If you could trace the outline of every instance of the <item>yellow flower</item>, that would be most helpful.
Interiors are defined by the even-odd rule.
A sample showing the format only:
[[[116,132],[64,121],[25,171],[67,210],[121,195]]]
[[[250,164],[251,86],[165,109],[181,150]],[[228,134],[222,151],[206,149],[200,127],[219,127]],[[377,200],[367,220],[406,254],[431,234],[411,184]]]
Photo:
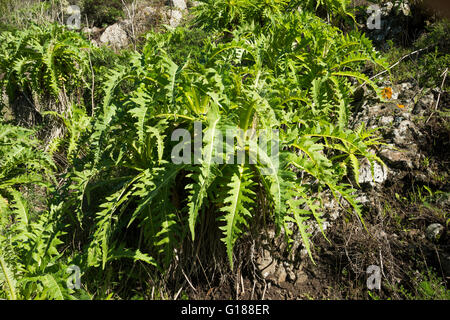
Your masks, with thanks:
[[[405,108],[405,105],[399,104],[397,104],[397,107],[402,109]]]

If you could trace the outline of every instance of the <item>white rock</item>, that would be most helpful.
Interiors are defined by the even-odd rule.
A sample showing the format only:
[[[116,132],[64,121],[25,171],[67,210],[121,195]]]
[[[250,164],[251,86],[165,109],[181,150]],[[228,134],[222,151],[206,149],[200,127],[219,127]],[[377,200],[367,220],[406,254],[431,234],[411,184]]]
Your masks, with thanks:
[[[86,27],[85,26],[82,30],[83,33],[92,34],[97,34],[101,32],[102,30],[99,28],[94,26],[93,28]]]
[[[104,44],[108,44],[113,46],[116,48],[122,48],[126,47],[129,43],[127,34],[118,23],[115,24],[110,26],[106,28],[106,29],[103,33],[100,38],[100,42]]]
[[[405,83],[400,84],[400,87],[402,91],[411,90],[413,88],[413,84],[409,82],[405,82]]]
[[[84,27],[82,30],[83,33],[92,33],[92,29],[87,27]]]
[[[403,120],[398,126],[397,128],[393,130],[394,139],[394,143],[399,146],[407,146],[413,143],[414,142],[413,133],[417,132],[417,129],[414,123],[408,120]]]
[[[185,0],[171,0],[170,2],[174,9],[179,10],[186,10],[187,8],[187,6]]]
[[[360,195],[355,199],[362,205],[366,205],[370,203],[370,200],[368,196],[364,194]]]
[[[181,11],[177,10],[170,10],[169,15],[169,25],[174,28],[180,25],[183,18],[183,15]]]
[[[387,179],[387,174],[388,169],[375,162],[373,166],[374,175],[372,178],[372,174],[371,167],[370,163],[366,162],[365,164],[360,167],[359,174],[359,179],[358,181],[360,184],[365,183],[370,183],[370,185],[379,184],[385,182]]]
[[[394,121],[394,117],[392,116],[382,116],[379,120],[379,125],[382,126],[386,126],[391,125]]]
[[[144,14],[144,15],[148,16],[152,16],[156,14],[157,14],[158,11],[157,8],[149,6],[147,7],[146,7],[142,10]]]
[[[394,91],[392,94],[392,97],[390,97],[394,100],[397,100],[399,97],[399,92],[398,91]]]

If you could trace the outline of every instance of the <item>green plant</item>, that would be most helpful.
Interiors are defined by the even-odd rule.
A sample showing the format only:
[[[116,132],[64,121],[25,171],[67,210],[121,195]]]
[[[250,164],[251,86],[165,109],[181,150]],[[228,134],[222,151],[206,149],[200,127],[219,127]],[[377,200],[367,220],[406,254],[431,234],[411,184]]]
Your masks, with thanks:
[[[70,164],[74,161],[73,156],[75,153],[79,154],[81,150],[76,150],[79,146],[79,141],[84,133],[90,129],[91,118],[87,114],[85,109],[75,105],[72,106],[62,114],[52,111],[43,112],[44,115],[50,115],[62,121],[67,132],[67,137],[57,137],[53,140],[49,149],[50,152],[55,152],[61,148],[67,152],[67,158]]]
[[[62,243],[60,238],[63,234],[61,220],[57,213],[57,208],[53,206],[48,210],[34,212],[29,203],[21,191],[25,188],[39,187],[41,191],[48,195],[52,188],[50,177],[54,167],[53,162],[49,156],[38,149],[38,142],[31,137],[33,131],[5,124],[0,121],[0,298],[17,299],[61,299],[74,298],[73,293],[65,284],[66,271],[70,261],[59,253],[58,248]]]
[[[347,0],[299,0],[295,1],[291,1],[290,6],[295,8],[299,7],[306,10],[327,12],[325,13],[329,16],[349,16],[354,18],[347,8],[351,5],[351,1]]]
[[[310,12],[320,11],[325,12],[330,16],[340,15],[353,17],[347,9],[350,2],[349,0],[297,0],[293,1],[279,0],[200,0],[200,5],[192,9],[195,16],[194,23],[204,29],[209,30],[221,30],[226,29],[230,30],[240,26],[244,26],[248,24],[255,24],[264,27],[275,23],[278,15],[297,10],[302,10]]]
[[[445,283],[433,270],[427,270],[412,277],[416,286],[410,290],[401,285],[397,289],[400,294],[407,300],[450,300],[450,290],[448,290]]]
[[[124,13],[122,0],[113,0],[101,1],[101,2],[93,0],[83,0],[81,4],[82,10],[82,16],[87,18],[90,23],[98,27],[103,27],[114,23],[125,16]],[[127,0],[124,2],[127,3],[131,1]]]
[[[450,40],[449,36],[450,32],[450,23],[445,19],[434,22],[426,27],[426,31],[415,41],[410,49],[395,46],[392,40],[387,41],[388,52],[383,53],[387,60],[394,62],[401,61],[390,72],[390,79],[392,83],[410,82],[415,83],[422,88],[431,88],[440,87],[443,79],[443,74],[450,61],[449,46]],[[449,84],[445,83],[444,90],[447,90]],[[416,51],[417,53],[410,55]]]
[[[56,217],[51,212],[40,212],[37,218],[32,219],[28,209],[29,205],[18,193],[14,193],[14,203],[10,206],[11,210],[2,210],[2,217],[9,216],[11,220],[6,225],[2,225],[0,231],[0,298],[19,299],[56,299],[60,300],[67,299],[75,299],[74,291],[67,287],[66,280],[68,276],[66,272],[71,262],[57,251],[62,242],[60,238],[64,234]]]
[[[190,29],[186,27],[179,27],[170,32],[156,33],[149,33],[146,38],[145,45],[148,46],[151,44],[156,48],[163,48],[176,64],[182,64],[188,56],[193,61],[204,61],[205,57],[201,54],[203,53],[202,49],[205,45],[205,40],[209,40],[207,32],[201,29],[193,28]]]
[[[202,0],[200,5],[194,8],[195,19],[195,23],[205,29],[222,30],[222,29],[233,28],[255,22],[265,24],[275,14],[279,14],[287,7],[288,1],[282,0],[270,0],[266,1],[246,0],[224,0],[218,1]]]
[[[0,190],[0,204],[5,201],[6,197],[12,196],[17,185],[35,184],[45,187],[49,186],[47,178],[50,176],[53,165],[51,158],[44,153],[38,152],[38,142],[30,137],[35,133],[26,129],[6,124],[0,120]]]
[[[59,25],[54,24],[46,26],[33,26],[28,29],[20,31],[4,32],[0,34],[0,73],[5,73],[0,83],[5,88],[10,104],[14,104],[19,97],[25,97],[26,101],[35,109],[42,104],[49,104],[53,100],[59,102],[58,107],[66,101],[69,95],[72,99],[81,99],[83,94],[81,87],[89,88],[90,85],[84,75],[88,74],[89,68],[88,50],[91,45],[77,33],[70,31]]]
[[[68,210],[76,212],[80,224],[95,220],[89,232],[91,239],[88,245],[87,265],[105,268],[109,262],[119,257],[128,257],[146,262],[161,269],[172,261],[174,251],[190,238],[199,245],[200,231],[211,214],[217,219],[231,267],[233,267],[233,246],[255,218],[267,212],[265,219],[273,222],[278,233],[283,232],[288,242],[293,242],[294,231],[298,231],[311,257],[310,236],[306,222],[311,216],[321,226],[320,198],[315,195],[318,190],[330,189],[339,201],[347,201],[361,219],[361,211],[350,186],[343,183],[342,178],[351,170],[357,177],[359,157],[365,157],[372,161],[382,161],[369,151],[370,146],[379,143],[364,126],[353,132],[347,128],[350,96],[354,88],[349,78],[365,81],[377,89],[358,68],[367,61],[382,63],[366,38],[357,34],[343,36],[339,30],[326,24],[312,14],[293,12],[277,16],[277,23],[263,29],[253,25],[237,28],[228,42],[218,44],[208,40],[199,54],[201,61],[187,57],[181,64],[176,64],[162,46],[155,46],[155,36],[149,34],[149,41],[142,54],[134,53],[128,66],[118,66],[104,86],[105,94],[102,108],[95,118],[91,132],[80,142],[90,146],[91,151],[68,177],[72,192],[67,203]],[[213,161],[222,155],[214,152],[218,138],[231,128],[243,130],[279,130],[280,162],[278,168],[268,153],[262,152],[256,162],[237,165]],[[199,163],[176,164],[171,161],[171,152],[176,144],[169,138],[174,130],[181,129],[197,134],[196,123],[203,123],[203,149]],[[242,152],[249,158],[255,142],[237,137],[237,144],[232,156]],[[135,237],[125,239],[121,236],[131,229],[138,231]],[[264,208],[257,209],[256,194],[264,199]],[[276,136],[268,137],[268,143],[275,142]]]
[[[1,259],[3,296],[22,298],[72,298],[78,295],[62,286],[65,268],[76,261],[98,297],[126,296],[135,297],[136,291],[121,293],[123,284],[136,278],[143,272],[165,279],[168,271],[175,269],[181,255],[199,259],[199,252],[211,253],[218,246],[233,270],[235,262],[234,249],[242,237],[262,227],[275,229],[277,235],[283,235],[289,246],[300,239],[312,260],[311,225],[317,225],[323,234],[323,191],[330,191],[339,203],[365,223],[353,187],[357,185],[360,159],[367,158],[371,164],[382,161],[371,151],[379,142],[375,131],[363,127],[349,129],[350,102],[358,83],[365,83],[378,93],[378,88],[361,70],[367,64],[386,65],[367,38],[356,32],[345,34],[316,15],[315,10],[327,5],[343,5],[346,1],[310,1],[302,12],[296,11],[299,1],[207,1],[195,11],[194,25],[202,26],[202,31],[183,28],[167,30],[165,34],[148,33],[142,52],[124,51],[121,57],[105,49],[96,50],[79,35],[56,25],[1,33],[0,69],[10,102],[19,94],[54,103],[59,108],[45,108],[41,114],[63,122],[65,135],[59,135],[47,149],[65,154],[68,160],[56,187],[42,181],[49,191],[47,205],[32,219],[24,196],[19,195],[18,185],[27,182],[40,186],[40,182],[27,180],[12,184],[3,191],[0,203],[4,209],[1,240],[5,250]],[[203,148],[191,150],[188,138],[176,142],[175,132],[191,137]],[[46,153],[30,151],[25,164],[33,164],[33,157],[49,157]],[[59,249],[68,229],[73,237],[63,253]],[[267,151],[252,137],[255,133],[266,139]],[[36,169],[50,175],[51,160]],[[22,144],[7,142],[5,148],[19,148]],[[233,132],[232,141],[221,140],[228,132]],[[60,99],[68,92],[75,92],[69,99]],[[230,158],[237,160],[243,156],[246,161],[230,163]],[[22,176],[11,170],[11,179]],[[227,146],[227,154],[216,147]],[[25,130],[14,126],[14,132]],[[191,263],[189,276],[196,263]],[[20,237],[28,241],[18,243]]]

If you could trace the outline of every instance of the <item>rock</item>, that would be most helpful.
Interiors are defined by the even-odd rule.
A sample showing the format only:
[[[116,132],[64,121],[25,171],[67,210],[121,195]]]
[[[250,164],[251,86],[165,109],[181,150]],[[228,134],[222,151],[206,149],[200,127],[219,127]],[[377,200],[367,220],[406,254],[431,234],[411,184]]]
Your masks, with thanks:
[[[400,84],[392,86],[393,92],[392,99],[398,99],[402,101],[407,101],[412,99],[417,93],[417,89],[413,89],[413,84],[408,82],[405,82]]]
[[[276,259],[273,256],[270,251],[264,249],[263,255],[257,258],[256,264],[263,277],[278,284],[282,283],[286,281],[288,277],[288,271],[286,267],[282,263],[278,263]]]
[[[83,33],[92,33],[92,29],[87,27],[84,27],[82,30]]]
[[[296,281],[296,277],[295,273],[291,270],[288,270],[287,275],[287,276],[286,280],[292,283],[294,283]]]
[[[187,6],[185,0],[170,0],[169,3],[169,5],[173,7],[173,8],[177,10],[181,10],[182,11],[187,9]]]
[[[336,220],[340,216],[343,209],[342,208],[337,202],[332,195],[329,195],[328,199],[325,201],[324,202],[324,208],[328,213],[332,221]]]
[[[382,126],[387,126],[391,125],[394,121],[394,117],[392,116],[382,116],[379,120],[379,125]]]
[[[418,156],[407,151],[395,150],[385,148],[380,151],[380,157],[388,164],[393,167],[398,168],[403,170],[406,168],[412,169],[414,168],[413,159],[412,157]]]
[[[438,223],[434,223],[430,225],[429,225],[426,230],[426,235],[429,240],[435,242],[439,241],[444,231],[444,227],[440,224]]]
[[[91,43],[93,46],[98,48],[99,46],[100,48],[100,44],[95,39],[91,39]]]
[[[137,34],[141,34],[153,28],[159,24],[164,21],[164,9],[162,8],[150,6],[145,6],[136,11],[136,15],[134,19],[134,32]],[[132,31],[131,26],[128,26],[126,30],[130,35]]]
[[[371,202],[370,198],[365,194],[360,194],[362,195],[359,195],[356,199],[359,203],[360,204],[363,206],[367,206],[372,203]]]
[[[330,228],[331,224],[329,221],[324,220],[322,223],[322,227],[323,231],[326,231],[328,228],[329,226]]]
[[[82,30],[83,33],[92,34],[98,34],[102,32],[102,29],[94,26],[93,28],[86,27],[85,26]]]
[[[359,171],[359,181],[358,179],[359,184],[361,184],[368,183],[373,186],[376,184],[380,184],[386,181],[388,172],[388,170],[385,166],[384,168],[379,164],[375,162],[373,165],[373,168],[374,174],[372,178],[372,173],[371,164],[368,162],[364,162]]]
[[[367,33],[369,37],[379,43],[379,45],[387,49],[389,47],[385,40],[395,38],[401,35],[405,30],[405,24],[407,25],[411,23],[414,17],[411,15],[411,11],[410,6],[406,0],[399,1],[391,2],[386,2],[380,6],[380,28],[368,29]]]
[[[404,91],[411,90],[413,88],[413,84],[408,82],[403,83],[399,84],[400,90],[402,92],[406,92]]]
[[[367,109],[367,118],[375,118],[378,116],[380,116],[385,115],[388,110],[387,109],[386,105],[382,104],[372,105],[368,105],[368,104],[363,107]]]
[[[286,281],[287,277],[288,273],[287,275],[286,269],[282,266],[279,266],[279,268],[277,270],[276,278],[277,284],[280,284]]]
[[[152,16],[157,14],[158,12],[157,8],[149,6],[144,8],[143,9],[142,11],[145,16]]]
[[[303,271],[299,271],[296,276],[296,279],[295,284],[297,285],[301,285],[307,282],[308,278],[307,274]]]
[[[179,26],[180,25],[183,18],[183,15],[181,11],[177,10],[170,10],[169,13],[169,24],[170,26],[175,28]]]
[[[103,33],[100,38],[100,42],[103,44],[108,44],[112,46],[117,49],[120,49],[125,47],[128,46],[129,42],[128,40],[128,36],[126,32],[119,23],[116,23],[106,28],[106,29]]]
[[[393,134],[394,136],[393,140],[396,145],[402,147],[407,147],[414,143],[414,134],[418,135],[418,130],[414,123],[408,120],[405,120],[401,121],[397,128],[393,130]]]
[[[306,248],[302,248],[300,251],[300,256],[305,259],[309,257],[308,250]]]
[[[417,101],[414,106],[413,113],[415,114],[419,114],[419,113],[429,109],[432,108],[435,103],[434,101],[434,97],[433,93],[429,92],[431,93],[426,94]]]
[[[258,269],[261,273],[264,278],[267,278],[273,275],[274,275],[277,270],[277,264],[275,260],[273,258],[269,250],[264,250],[262,256],[258,257],[256,262]]]

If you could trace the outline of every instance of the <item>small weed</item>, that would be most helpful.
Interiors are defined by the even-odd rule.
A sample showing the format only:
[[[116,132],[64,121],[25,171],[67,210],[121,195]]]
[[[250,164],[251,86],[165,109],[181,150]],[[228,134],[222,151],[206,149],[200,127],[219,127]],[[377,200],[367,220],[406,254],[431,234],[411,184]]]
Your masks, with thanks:
[[[428,270],[417,274],[413,276],[414,287],[408,290],[403,285],[395,286],[394,285],[393,290],[399,293],[404,299],[411,300],[450,300],[450,292],[442,278],[438,277],[436,273],[429,269]]]

